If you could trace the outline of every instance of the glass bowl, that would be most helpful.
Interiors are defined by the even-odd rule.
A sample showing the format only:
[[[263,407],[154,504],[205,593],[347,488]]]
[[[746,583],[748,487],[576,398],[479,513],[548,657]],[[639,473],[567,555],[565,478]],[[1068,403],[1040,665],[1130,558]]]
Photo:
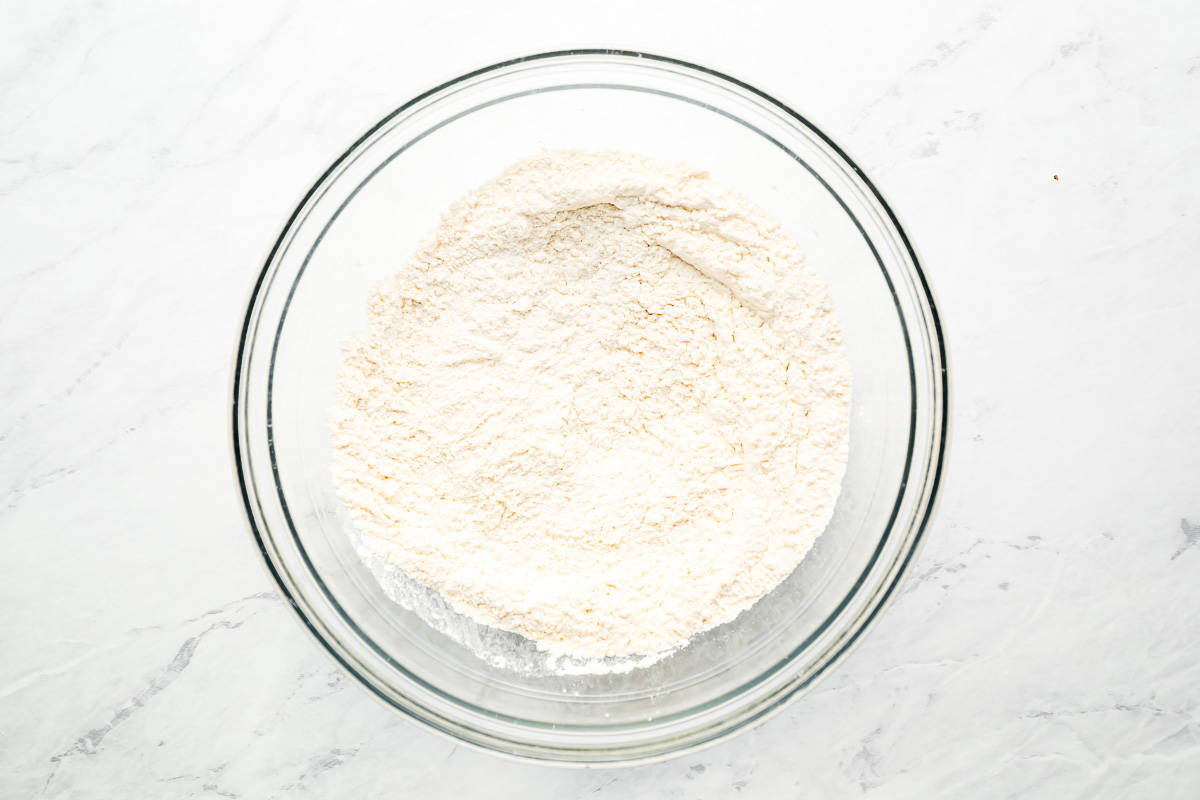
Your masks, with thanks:
[[[914,558],[937,491],[947,435],[947,374],[938,314],[913,248],[882,196],[841,149],[800,115],[760,91],[716,72],[672,59],[631,52],[587,50],[534,55],[472,72],[413,98],[365,133],[322,174],[288,218],[253,288],[236,355],[232,407],[234,458],[249,523],[267,567],[304,625],[347,672],[379,698],[432,728],[468,743],[519,757],[567,763],[629,763],[661,757],[723,738],[776,712],[840,660],[876,618]],[[399,268],[450,202],[529,154],[560,148],[619,150],[685,162],[708,169],[717,181],[748,196],[784,226],[829,285],[842,324],[853,381],[849,461],[834,517],[810,554],[790,577],[736,620],[705,633],[658,663],[619,674],[525,673],[494,665],[389,599],[354,551],[351,522],[335,495],[329,469],[332,453],[328,422],[342,340],[365,325],[368,291]],[[490,642],[485,628],[475,644]]]

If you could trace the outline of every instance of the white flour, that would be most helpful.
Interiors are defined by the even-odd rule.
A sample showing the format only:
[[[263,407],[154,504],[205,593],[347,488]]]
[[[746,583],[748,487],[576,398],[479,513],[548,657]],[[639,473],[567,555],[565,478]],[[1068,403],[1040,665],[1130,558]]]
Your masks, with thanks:
[[[371,297],[368,329],[347,343],[332,417],[335,481],[371,555],[440,594],[452,609],[487,625],[521,634],[549,653],[592,658],[658,653],[679,646],[695,633],[732,619],[784,579],[806,554],[832,514],[847,456],[849,380],[839,329],[826,289],[779,227],[744,199],[685,166],[616,153],[555,152],[524,161],[454,205],[410,262]]]

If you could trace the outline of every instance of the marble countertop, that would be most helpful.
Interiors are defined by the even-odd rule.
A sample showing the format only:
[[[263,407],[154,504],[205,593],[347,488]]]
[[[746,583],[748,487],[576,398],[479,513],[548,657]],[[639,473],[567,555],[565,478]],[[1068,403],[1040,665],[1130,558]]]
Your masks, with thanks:
[[[1200,208],[1200,5],[1181,2],[935,0],[916,12],[908,3],[754,3],[735,14],[721,2],[566,4],[217,2],[17,3],[0,9],[0,508],[3,645],[0,649],[0,795],[7,797],[267,798],[301,796],[515,797],[999,797],[1174,798],[1200,795]],[[677,55],[744,78],[796,106],[843,144],[890,198],[921,251],[944,315],[953,371],[953,438],[943,499],[915,572],[864,644],[833,674],[775,719],[726,743],[654,766],[568,771],[513,762],[443,740],[379,704],[344,677],[290,617],[253,552],[233,483],[227,429],[229,368],[242,305],[271,238],[303,190],[337,152],[383,114],[433,83],[514,54],[596,43]]]

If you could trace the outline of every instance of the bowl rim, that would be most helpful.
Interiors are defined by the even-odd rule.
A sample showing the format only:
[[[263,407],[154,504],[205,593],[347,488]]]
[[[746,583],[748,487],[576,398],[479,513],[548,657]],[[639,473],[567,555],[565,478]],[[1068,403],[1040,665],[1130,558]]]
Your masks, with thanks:
[[[342,151],[311,184],[281,226],[250,289],[234,350],[231,377],[231,454],[247,527],[266,571],[298,621],[346,673],[381,702],[453,741],[522,761],[570,766],[618,766],[656,761],[715,744],[768,719],[794,701],[847,656],[888,607],[923,546],[926,531],[939,500],[950,435],[949,365],[942,323],[932,291],[915,248],[890,204],[848,153],[808,119],[774,97],[734,77],[686,60],[638,51],[602,48],[580,48],[541,52],[500,61],[447,80],[409,99],[373,124]],[[311,604],[299,600],[273,560],[271,548],[255,521],[243,429],[240,417],[251,334],[266,282],[282,247],[308,203],[326,184],[331,175],[368,140],[403,112],[446,90],[487,74],[534,61],[595,56],[614,57],[636,67],[636,60],[677,67],[734,86],[771,106],[812,134],[851,170],[898,238],[909,261],[916,297],[924,312],[932,372],[931,406],[934,413],[927,469],[908,478],[922,478],[913,520],[905,534],[910,540],[857,617],[809,675],[796,677],[765,697],[759,707],[727,724],[719,724],[697,731],[687,743],[674,748],[669,739],[651,739],[652,752],[613,759],[563,758],[566,748],[550,749],[526,743],[516,750],[500,746],[507,741],[487,732],[475,739],[463,735],[459,726],[447,726],[391,699],[355,668],[304,612]],[[914,447],[915,426],[910,435],[906,472],[911,470]],[[539,727],[532,722],[500,716],[511,725]],[[756,683],[752,678],[732,693],[737,695]],[[892,521],[907,491],[900,489]],[[917,368],[908,344],[910,373]],[[600,758],[605,747],[586,751]],[[439,688],[424,687],[446,697]],[[914,386],[913,418],[917,414]]]

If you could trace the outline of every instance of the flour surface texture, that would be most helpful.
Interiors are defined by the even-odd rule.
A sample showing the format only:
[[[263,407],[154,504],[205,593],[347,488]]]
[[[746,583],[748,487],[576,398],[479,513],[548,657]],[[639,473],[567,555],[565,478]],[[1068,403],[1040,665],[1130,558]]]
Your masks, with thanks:
[[[524,635],[548,652],[593,658],[660,653],[740,614],[794,570],[831,518],[847,458],[850,390],[841,334],[826,288],[779,226],[746,200],[686,166],[620,153],[565,151],[532,157],[455,203],[411,259],[369,299],[369,327],[346,343],[332,418],[334,481],[368,552],[442,595],[453,609],[489,626]]]

